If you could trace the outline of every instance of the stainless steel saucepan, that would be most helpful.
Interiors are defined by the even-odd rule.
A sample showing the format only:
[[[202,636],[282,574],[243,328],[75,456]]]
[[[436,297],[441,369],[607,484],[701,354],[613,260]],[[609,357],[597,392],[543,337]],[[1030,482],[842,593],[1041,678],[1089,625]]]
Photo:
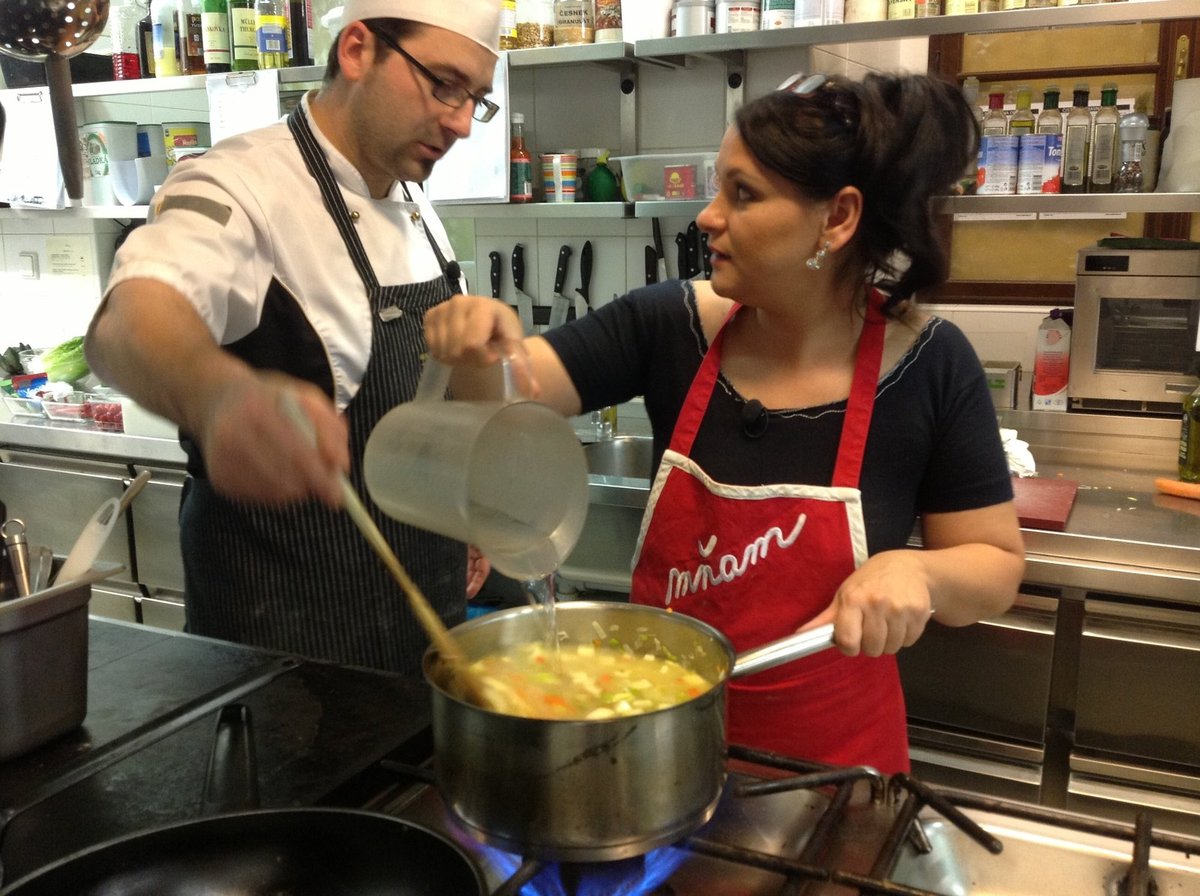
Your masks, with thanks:
[[[673,707],[636,716],[577,721],[531,719],[497,713],[459,699],[445,686],[436,649],[424,656],[424,672],[433,687],[433,723],[437,785],[450,808],[481,840],[524,856],[554,861],[605,861],[635,856],[685,837],[709,819],[716,807],[725,779],[725,691],[728,678],[763,670],[832,646],[832,625],[823,626],[736,657],[726,636],[697,619],[651,607],[617,602],[569,601],[556,606],[556,623],[564,643],[592,643],[599,630],[623,643],[659,642],[662,650],[717,684],[710,691]],[[544,620],[538,608],[524,607],[487,614],[451,630],[468,660],[544,637]]]

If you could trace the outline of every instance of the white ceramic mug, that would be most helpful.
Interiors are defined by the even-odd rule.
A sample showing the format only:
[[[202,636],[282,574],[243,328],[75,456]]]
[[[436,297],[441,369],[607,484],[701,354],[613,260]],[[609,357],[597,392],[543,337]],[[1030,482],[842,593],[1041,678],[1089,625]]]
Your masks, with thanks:
[[[499,572],[523,582],[553,573],[572,551],[583,528],[588,502],[587,469],[582,447],[568,420],[544,404],[515,396],[506,361],[500,400],[444,400],[450,369],[432,360],[427,362],[414,400],[395,407],[379,421],[368,440],[364,455],[364,476],[368,494],[383,511],[399,521],[477,546]]]

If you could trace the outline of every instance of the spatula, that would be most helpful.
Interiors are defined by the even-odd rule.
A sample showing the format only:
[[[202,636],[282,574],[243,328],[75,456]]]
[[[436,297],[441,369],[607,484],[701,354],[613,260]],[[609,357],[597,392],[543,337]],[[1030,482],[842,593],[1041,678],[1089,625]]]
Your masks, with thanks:
[[[54,580],[55,584],[71,581],[91,568],[124,510],[152,476],[149,471],[143,471],[130,484],[120,498],[110,498],[103,503],[86,525],[69,552],[65,561]]]

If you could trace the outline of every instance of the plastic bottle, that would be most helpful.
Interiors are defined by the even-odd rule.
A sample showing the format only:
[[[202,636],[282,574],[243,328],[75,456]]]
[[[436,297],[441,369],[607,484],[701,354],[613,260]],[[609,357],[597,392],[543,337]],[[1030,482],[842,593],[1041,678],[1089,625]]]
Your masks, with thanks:
[[[207,70],[204,59],[202,18],[203,12],[202,0],[179,0],[178,21],[178,32],[179,60],[181,72],[185,74],[205,74]]]
[[[1101,105],[1095,116],[1092,129],[1089,192],[1112,192],[1119,147],[1118,132],[1120,116],[1116,106],[1118,88],[1116,84],[1105,83],[1101,91]]]
[[[1087,84],[1077,84],[1073,91],[1073,106],[1066,118],[1063,150],[1062,177],[1062,193],[1082,193],[1087,192],[1091,130],[1092,119],[1088,106],[1090,92]]]
[[[1119,192],[1142,192],[1145,184],[1142,159],[1145,148],[1145,141],[1149,127],[1149,119],[1143,112],[1135,111],[1121,117],[1119,131],[1121,143],[1120,161],[1114,180],[1114,191]]]
[[[1037,410],[1067,410],[1071,329],[1063,318],[1061,309],[1053,309],[1040,325],[1037,332],[1032,390],[1032,409]]]
[[[258,70],[258,50],[257,46],[255,0],[227,0],[230,22],[230,32],[232,67],[233,71]]]
[[[178,4],[177,0],[152,0],[150,11],[153,33],[155,77],[167,77],[181,74],[177,53],[177,39],[176,28]]]
[[[618,201],[620,197],[619,186],[615,175],[608,166],[609,153],[605,151],[598,157],[596,166],[587,174],[586,183],[588,200],[601,202]]]
[[[112,62],[114,80],[140,79],[144,76],[140,61],[139,44],[140,39],[139,24],[148,14],[149,8],[148,0],[122,0],[112,12],[111,31],[113,46]]]
[[[202,22],[204,59],[207,71],[211,73],[223,73],[231,70],[231,50],[228,5],[226,0],[203,0]]]
[[[1179,451],[1179,478],[1185,482],[1200,483],[1200,386],[1182,401],[1182,424]]]
[[[514,203],[527,203],[533,200],[532,175],[532,158],[524,139],[524,115],[520,113],[511,113],[510,165],[510,201]]]
[[[258,68],[263,69],[275,69],[287,67],[289,59],[289,40],[287,10],[283,0],[255,0],[255,29],[258,52]]]

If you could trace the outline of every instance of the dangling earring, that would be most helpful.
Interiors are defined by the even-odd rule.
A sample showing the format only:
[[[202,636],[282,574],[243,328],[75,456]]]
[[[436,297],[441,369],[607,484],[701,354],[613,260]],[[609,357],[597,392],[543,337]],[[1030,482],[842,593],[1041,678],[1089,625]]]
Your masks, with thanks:
[[[831,244],[826,240],[818,249],[814,255],[806,260],[806,265],[808,269],[815,271],[821,270]]]

